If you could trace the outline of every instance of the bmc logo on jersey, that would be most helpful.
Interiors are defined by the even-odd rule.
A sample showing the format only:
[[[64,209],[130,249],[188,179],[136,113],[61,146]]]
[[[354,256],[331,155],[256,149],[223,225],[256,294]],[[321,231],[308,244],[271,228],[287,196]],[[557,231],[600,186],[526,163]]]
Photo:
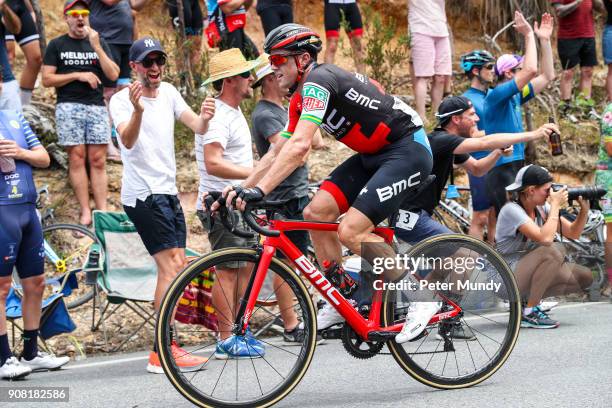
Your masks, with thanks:
[[[305,83],[302,93],[303,100],[302,105],[304,111],[322,110],[326,110],[330,95],[329,91],[313,83]]]
[[[420,182],[419,178],[421,173],[417,172],[409,177],[408,179],[403,179],[397,182],[395,182],[390,186],[386,186],[381,188],[377,188],[376,190],[379,200],[381,203],[388,200],[406,190],[407,188],[417,186]]]
[[[345,96],[350,100],[357,103],[359,105],[375,110],[379,109],[378,105],[380,105],[381,101],[366,96],[361,94],[353,88],[351,88],[346,92]]]

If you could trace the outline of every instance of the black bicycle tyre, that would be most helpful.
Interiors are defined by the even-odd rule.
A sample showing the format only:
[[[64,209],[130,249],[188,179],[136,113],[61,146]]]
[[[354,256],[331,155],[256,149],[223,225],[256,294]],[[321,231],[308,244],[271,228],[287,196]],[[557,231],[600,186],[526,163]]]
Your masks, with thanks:
[[[484,369],[477,371],[473,375],[457,379],[435,375],[425,370],[409,356],[401,345],[392,340],[387,343],[389,350],[398,364],[412,377],[423,384],[440,389],[449,389],[466,388],[478,384],[493,375],[506,361],[510,355],[516,343],[520,329],[521,313],[520,301],[510,302],[510,313],[509,326],[499,353],[489,363]],[[472,237],[458,234],[444,234],[427,239],[411,248],[406,255],[410,257],[420,253],[425,253],[428,246],[439,245],[440,241],[451,243],[458,242],[467,247],[477,248],[480,254],[486,253],[489,261],[494,265],[502,277],[507,290],[513,294],[509,295],[515,299],[520,299],[519,291],[513,273],[501,256],[485,243]],[[383,325],[390,325],[393,313],[393,302],[389,301],[391,290],[385,290],[383,294]]]
[[[193,262],[175,278],[162,299],[155,334],[155,338],[158,346],[160,362],[165,374],[177,391],[195,405],[202,407],[267,407],[276,403],[285,397],[294,389],[304,376],[312,360],[316,344],[316,313],[309,294],[304,283],[289,266],[278,258],[273,258],[270,267],[272,271],[287,280],[294,290],[306,316],[304,324],[308,337],[306,346],[302,351],[290,375],[271,392],[254,401],[246,403],[230,403],[224,400],[220,401],[202,393],[183,380],[184,376],[173,363],[171,350],[170,321],[176,305],[183,293],[185,286],[204,271],[216,265],[234,261],[240,261],[255,262],[258,256],[256,250],[245,248],[227,248],[220,250],[214,251]]]

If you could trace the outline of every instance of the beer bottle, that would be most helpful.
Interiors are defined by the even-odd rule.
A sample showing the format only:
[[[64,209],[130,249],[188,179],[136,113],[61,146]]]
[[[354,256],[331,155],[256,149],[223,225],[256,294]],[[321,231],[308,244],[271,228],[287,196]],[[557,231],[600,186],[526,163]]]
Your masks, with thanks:
[[[558,133],[554,132],[549,136],[549,137],[551,145],[551,154],[554,156],[562,155],[564,153],[563,152],[560,135]],[[553,116],[549,117],[549,123],[555,123]]]

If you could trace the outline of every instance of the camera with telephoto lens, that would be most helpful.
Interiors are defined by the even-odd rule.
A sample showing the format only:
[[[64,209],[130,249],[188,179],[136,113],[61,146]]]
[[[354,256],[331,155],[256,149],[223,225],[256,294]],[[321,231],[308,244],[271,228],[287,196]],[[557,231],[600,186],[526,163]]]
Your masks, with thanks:
[[[553,191],[558,191],[567,186],[568,194],[568,202],[570,203],[575,200],[577,200],[580,195],[583,199],[591,201],[591,208],[595,207],[597,201],[606,195],[607,191],[605,188],[596,185],[582,186],[571,187],[563,184],[554,183],[551,187]]]

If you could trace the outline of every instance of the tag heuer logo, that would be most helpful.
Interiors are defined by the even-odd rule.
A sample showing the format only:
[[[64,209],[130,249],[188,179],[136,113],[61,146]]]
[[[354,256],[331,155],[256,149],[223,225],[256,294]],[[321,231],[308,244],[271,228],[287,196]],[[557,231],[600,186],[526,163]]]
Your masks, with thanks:
[[[308,111],[309,110],[324,110],[326,109],[330,93],[329,91],[315,84],[311,83],[306,83],[302,92],[303,98],[303,109]]]

